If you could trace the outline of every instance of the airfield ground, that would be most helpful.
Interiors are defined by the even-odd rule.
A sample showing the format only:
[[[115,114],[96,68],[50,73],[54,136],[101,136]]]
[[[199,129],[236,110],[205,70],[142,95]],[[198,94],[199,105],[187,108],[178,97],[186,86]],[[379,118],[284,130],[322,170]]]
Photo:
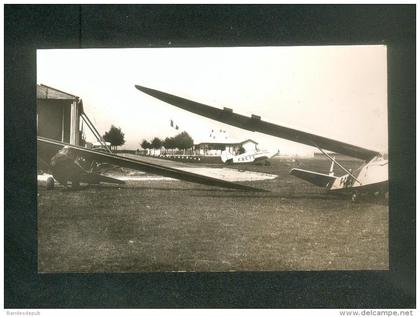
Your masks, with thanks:
[[[112,185],[88,186],[78,191],[66,190],[60,186],[48,191],[43,183],[38,184],[38,272],[125,272],[178,271],[255,271],[316,270],[388,270],[388,205],[370,202],[352,203],[349,199],[328,195],[321,190],[288,174],[291,167],[328,171],[329,162],[325,160],[303,160],[296,162],[273,159],[271,166],[241,166],[240,170],[250,170],[276,174],[278,178],[243,183],[271,191],[262,193],[251,193],[193,184],[181,181],[155,179],[139,181],[131,181],[121,186]],[[358,162],[346,162],[346,167],[353,168],[357,166]]]

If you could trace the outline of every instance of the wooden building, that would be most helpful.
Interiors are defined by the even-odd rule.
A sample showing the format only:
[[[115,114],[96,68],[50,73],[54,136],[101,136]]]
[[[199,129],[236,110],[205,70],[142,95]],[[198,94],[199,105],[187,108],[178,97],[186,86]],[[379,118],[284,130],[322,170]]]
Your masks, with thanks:
[[[37,85],[37,135],[76,145],[80,144],[81,135],[80,130],[80,120],[83,113],[83,105],[82,101],[79,97],[45,85]]]

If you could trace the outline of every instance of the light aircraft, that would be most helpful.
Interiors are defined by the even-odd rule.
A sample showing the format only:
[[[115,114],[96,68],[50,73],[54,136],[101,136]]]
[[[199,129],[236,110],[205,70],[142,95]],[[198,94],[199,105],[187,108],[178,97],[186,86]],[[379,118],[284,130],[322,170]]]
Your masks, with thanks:
[[[67,188],[69,181],[73,187],[71,188],[78,189],[81,183],[94,184],[98,184],[102,182],[106,183],[123,184],[125,182],[108,176],[100,175],[98,166],[99,167],[95,161],[88,161],[84,158],[77,155],[77,151],[66,145],[57,151],[58,152],[52,156],[50,161],[49,159],[44,157],[46,155],[38,155],[38,169],[44,172],[48,173],[53,176],[47,175],[47,189],[53,189],[55,183],[54,179],[56,180]],[[48,142],[48,140],[38,139],[38,146],[41,146],[40,152],[44,150],[42,142]]]
[[[54,179],[66,187],[70,182],[73,188],[78,188],[81,183],[100,183],[100,182],[121,184],[123,182],[117,179],[102,175],[97,170],[96,166],[101,163],[114,165],[125,168],[132,169],[177,179],[212,186],[218,186],[226,188],[250,191],[263,191],[263,190],[198,174],[193,173],[144,161],[140,159],[133,159],[106,152],[97,151],[47,138],[37,136],[38,168],[44,171],[48,171],[52,173],[53,178],[48,178],[46,186],[50,189],[54,187]]]
[[[385,159],[384,155],[377,151],[367,149],[302,131],[281,126],[261,120],[260,116],[254,115],[248,117],[235,113],[229,108],[220,109],[160,91],[142,86],[136,85],[137,89],[149,95],[172,105],[217,121],[247,130],[259,132],[318,148],[324,155],[345,172],[345,175],[337,177],[332,173],[327,174],[295,168],[290,171],[290,174],[307,181],[317,186],[325,188],[328,192],[351,194],[352,200],[357,200],[361,195],[370,194],[387,197],[388,193],[388,159]],[[354,171],[349,170],[342,165],[333,157],[324,150],[343,154],[352,157],[363,160],[364,164]]]
[[[268,159],[272,158],[278,154],[278,152],[274,152],[266,150],[259,150],[251,152],[246,152],[238,154],[233,154],[225,150],[221,155],[221,159],[223,163],[232,164],[256,163],[260,162],[264,162],[265,166],[269,164]]]

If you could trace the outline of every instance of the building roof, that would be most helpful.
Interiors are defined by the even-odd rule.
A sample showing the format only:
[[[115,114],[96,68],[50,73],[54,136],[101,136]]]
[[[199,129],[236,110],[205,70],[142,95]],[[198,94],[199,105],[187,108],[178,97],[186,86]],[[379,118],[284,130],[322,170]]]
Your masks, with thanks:
[[[239,143],[242,144],[249,142],[256,144],[257,144],[259,143],[251,139],[246,139],[248,140],[245,140]]]
[[[218,140],[213,141],[203,142],[196,144],[197,145],[234,145],[241,145],[248,142],[251,142],[255,144],[257,144],[259,143],[251,139],[248,139],[241,142],[235,141],[234,140],[228,141],[216,141]]]
[[[37,85],[37,99],[53,99],[70,100],[74,100],[79,101],[79,97],[48,86],[41,84],[42,85]]]
[[[83,107],[83,102],[81,98],[79,97],[51,87],[41,84],[37,86],[37,99],[47,100],[65,100],[76,101],[78,109],[82,113],[84,112]]]

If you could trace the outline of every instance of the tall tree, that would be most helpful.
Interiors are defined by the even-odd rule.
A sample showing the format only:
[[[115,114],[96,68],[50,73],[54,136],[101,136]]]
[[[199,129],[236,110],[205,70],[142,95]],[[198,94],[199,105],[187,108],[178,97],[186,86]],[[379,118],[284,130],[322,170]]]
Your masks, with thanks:
[[[184,150],[192,147],[194,143],[193,140],[189,134],[185,131],[182,132],[174,137],[174,143],[177,148]]]
[[[152,140],[151,144],[151,147],[154,149],[160,149],[162,146],[162,141],[157,137],[156,137]]]
[[[118,128],[113,125],[112,124],[110,130],[103,135],[103,139],[107,142],[109,142],[111,143],[111,147],[114,146],[114,150],[116,150],[118,146],[120,146],[124,144],[125,142],[124,136],[125,136],[121,129],[122,128]]]
[[[150,141],[149,143],[148,141],[144,139],[141,144],[141,147],[144,149],[150,149],[151,147]]]
[[[166,137],[164,141],[163,142],[163,146],[167,149],[173,149],[175,148],[175,144],[174,139],[173,137]]]

